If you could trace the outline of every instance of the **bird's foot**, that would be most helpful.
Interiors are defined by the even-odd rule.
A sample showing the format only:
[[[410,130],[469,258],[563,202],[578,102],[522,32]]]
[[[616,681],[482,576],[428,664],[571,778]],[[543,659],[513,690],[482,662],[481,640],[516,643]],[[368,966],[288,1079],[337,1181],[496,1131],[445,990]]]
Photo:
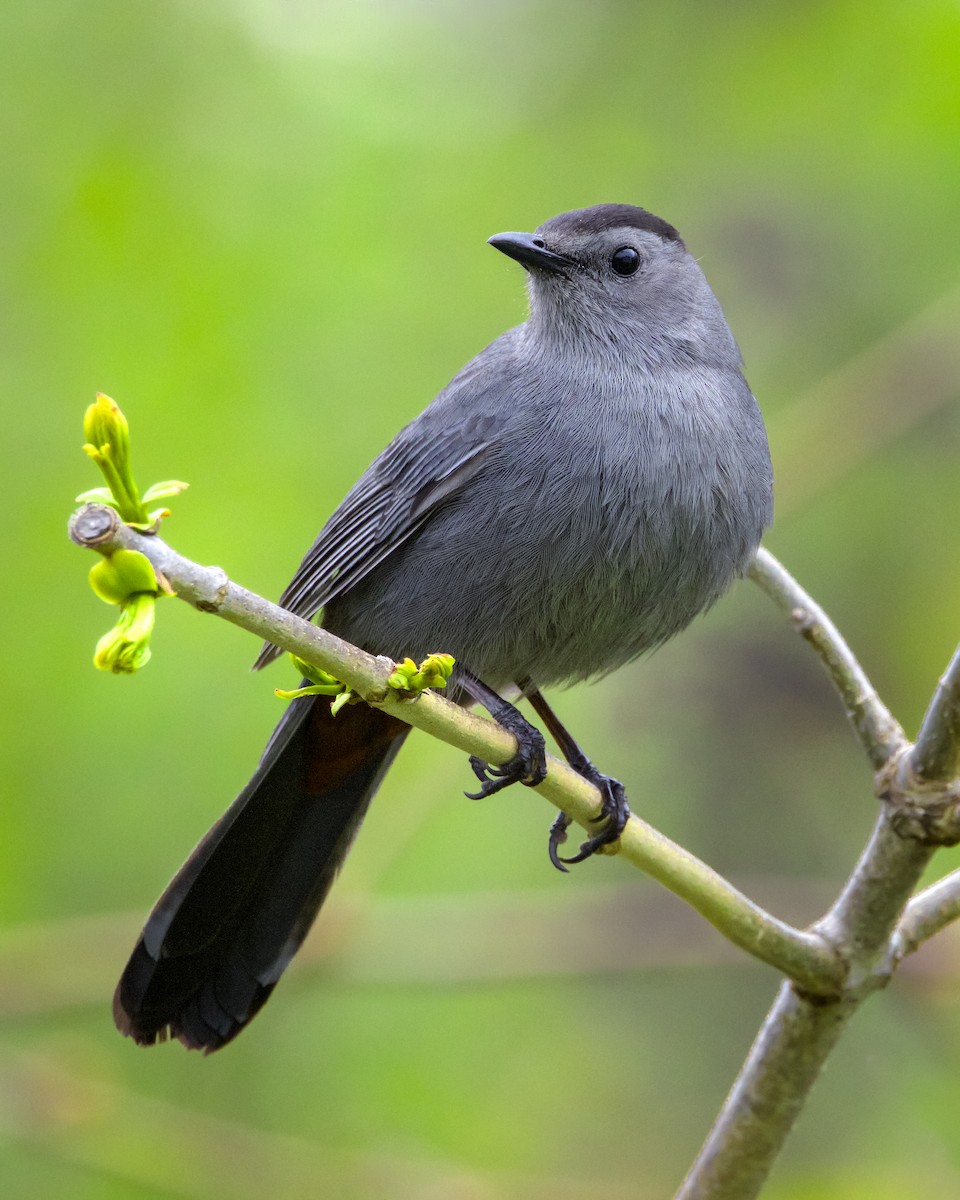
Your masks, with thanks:
[[[470,766],[482,786],[477,793],[464,793],[470,799],[486,798],[517,782],[530,786],[535,786],[542,782],[546,774],[546,758],[544,736],[533,726],[511,705],[502,701],[503,706],[496,713],[497,722],[514,735],[518,744],[518,752],[505,763],[499,766],[492,766],[478,756],[470,756]]]
[[[603,798],[600,813],[591,822],[595,824],[605,823],[600,831],[582,843],[578,853],[568,858],[560,857],[559,848],[566,840],[571,818],[561,811],[550,829],[548,850],[551,862],[559,870],[566,871],[566,864],[576,864],[584,861],[603,847],[618,840],[631,814],[627,801],[625,789],[621,782],[599,772],[587,759],[576,764],[576,771],[599,789]]]

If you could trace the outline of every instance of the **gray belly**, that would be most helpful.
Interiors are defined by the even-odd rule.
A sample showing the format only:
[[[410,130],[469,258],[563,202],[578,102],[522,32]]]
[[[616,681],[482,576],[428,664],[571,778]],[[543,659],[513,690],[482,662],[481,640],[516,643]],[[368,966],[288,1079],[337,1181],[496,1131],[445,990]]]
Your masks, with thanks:
[[[369,650],[395,658],[447,651],[493,687],[528,677],[541,686],[601,675],[671,638],[714,601],[746,567],[770,517],[772,473],[757,404],[739,373],[686,372],[639,397],[598,396],[596,405],[569,405],[563,395],[532,407],[497,454],[361,582],[329,606],[325,623],[335,632]]]
[[[549,505],[496,500],[511,493],[492,487],[449,504],[355,588],[330,606],[324,623],[335,632],[375,653],[418,659],[431,652],[448,652],[495,688],[528,677],[541,687],[605,674],[673,636],[716,599],[745,567],[762,531],[756,520],[742,521],[725,506],[711,508],[696,501],[618,491],[618,510],[609,511],[600,492],[551,497]]]

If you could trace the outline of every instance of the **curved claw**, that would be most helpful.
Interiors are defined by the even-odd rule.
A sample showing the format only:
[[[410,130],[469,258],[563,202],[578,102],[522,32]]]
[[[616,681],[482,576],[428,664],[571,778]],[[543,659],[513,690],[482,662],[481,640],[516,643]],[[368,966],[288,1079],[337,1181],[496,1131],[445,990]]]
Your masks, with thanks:
[[[579,851],[572,857],[558,859],[562,863],[573,865],[584,861],[605,845],[615,842],[621,835],[631,814],[627,803],[625,790],[621,782],[596,772],[591,781],[601,788],[604,797],[600,813],[592,822],[607,821],[604,829],[581,844]],[[553,829],[551,829],[551,860],[553,857]]]
[[[537,786],[546,776],[546,753],[543,735],[510,705],[503,702],[503,708],[496,713],[499,723],[516,736],[518,747],[517,753],[503,765],[491,766],[477,756],[470,756],[470,765],[481,786],[478,793],[464,793],[468,798],[477,799],[486,798],[515,783],[521,783],[527,786]]]
[[[561,863],[572,865],[580,863],[585,861],[604,845],[608,844],[616,840],[619,834],[605,831],[589,839],[581,844],[579,851],[573,856],[560,858]]]
[[[553,823],[550,830],[548,848],[550,860],[556,869],[564,873],[568,873],[567,868],[559,854],[559,848],[567,839],[567,830],[572,820],[565,813],[561,811]]]
[[[473,772],[482,785],[480,790],[475,793],[464,792],[465,796],[473,800],[480,800],[510,784],[514,780],[505,778],[503,768],[490,766],[486,761],[476,756],[471,755],[468,760]]]
[[[482,783],[486,783],[488,779],[488,775],[489,767],[486,761],[474,755],[470,755],[468,760],[471,768],[477,779]]]
[[[483,799],[519,782],[527,786],[535,786],[543,780],[546,774],[545,752],[542,738],[533,737],[529,739],[515,756],[500,766],[492,766],[475,756],[470,756],[470,766],[482,785],[478,793],[463,793],[470,799]]]

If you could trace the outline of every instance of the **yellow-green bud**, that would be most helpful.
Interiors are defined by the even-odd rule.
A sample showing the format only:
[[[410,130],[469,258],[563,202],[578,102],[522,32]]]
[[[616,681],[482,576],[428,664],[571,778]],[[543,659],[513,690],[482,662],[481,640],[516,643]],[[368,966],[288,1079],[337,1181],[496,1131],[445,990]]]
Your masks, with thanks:
[[[394,689],[413,693],[420,692],[428,688],[443,688],[451,674],[456,660],[448,654],[431,654],[418,666],[408,657],[394,664],[394,670],[387,680],[387,685]]]
[[[118,673],[132,673],[146,665],[151,655],[149,644],[154,622],[155,595],[147,593],[141,593],[129,597],[123,606],[117,625],[98,642],[93,663],[98,669]]]
[[[150,561],[140,552],[126,549],[118,549],[108,558],[102,559],[91,568],[88,581],[95,592],[105,603],[123,605],[129,596],[139,593],[150,593],[155,595],[159,589],[156,573]]]
[[[100,451],[108,446],[112,448],[114,459],[118,464],[129,455],[129,428],[127,420],[117,404],[110,397],[98,392],[95,402],[87,408],[84,418],[84,435],[87,441]]]

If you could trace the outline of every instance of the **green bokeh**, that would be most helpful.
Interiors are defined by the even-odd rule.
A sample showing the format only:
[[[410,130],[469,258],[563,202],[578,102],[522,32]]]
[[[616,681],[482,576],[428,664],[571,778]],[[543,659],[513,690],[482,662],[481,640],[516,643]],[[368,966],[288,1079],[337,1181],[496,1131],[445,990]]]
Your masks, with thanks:
[[[314,938],[249,1033],[211,1060],[169,1046],[141,1052],[113,1032],[108,997],[143,916],[173,869],[246,779],[279,710],[271,690],[291,675],[251,676],[252,638],[163,601],[149,669],[133,679],[97,675],[89,661],[107,614],[84,583],[89,564],[63,535],[72,495],[99,482],[80,451],[82,411],[99,389],[117,398],[132,421],[138,479],[189,479],[166,531],[178,549],[276,596],[327,514],[371,458],[468,357],[525,314],[521,273],[483,245],[495,231],[528,228],[566,208],[612,199],[642,203],[680,226],[723,302],[771,428],[780,510],[769,544],[831,611],[906,727],[912,731],[959,634],[960,13],[954,3],[415,3],[8,0],[0,10],[1,148],[4,173],[0,284],[8,546],[4,591],[3,837],[0,851],[0,1180],[9,1196],[445,1198],[668,1196],[700,1142],[776,986],[772,973],[736,958],[621,862],[595,861],[563,879],[546,862],[547,807],[526,793],[472,805],[459,797],[472,778],[458,754],[414,737],[379,796]],[[599,764],[623,778],[644,815],[793,919],[815,918],[847,871],[872,820],[871,776],[816,665],[756,590],[744,584],[680,640],[636,668],[558,698],[561,711]],[[955,939],[946,934],[858,1018],[815,1094],[768,1189],[771,1200],[847,1200],[956,1195],[960,1181],[960,994]]]

